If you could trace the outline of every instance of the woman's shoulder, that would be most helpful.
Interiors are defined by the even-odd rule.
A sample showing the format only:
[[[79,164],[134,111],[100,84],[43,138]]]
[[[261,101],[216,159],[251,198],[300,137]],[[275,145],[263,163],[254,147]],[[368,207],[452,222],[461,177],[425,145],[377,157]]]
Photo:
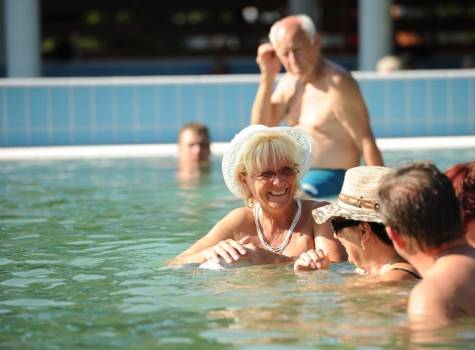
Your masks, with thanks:
[[[317,208],[331,204],[330,202],[326,201],[319,201],[311,199],[301,199],[302,205],[302,206],[307,208],[307,207],[312,209],[312,210]]]
[[[240,219],[244,220],[248,218],[250,215],[252,218],[252,209],[248,207],[238,207],[240,208],[236,208],[230,211],[226,216],[227,217],[235,219]]]
[[[407,262],[399,262],[395,263],[386,265],[382,274],[383,280],[390,281],[415,280],[421,279],[421,278],[416,269],[411,265]]]
[[[214,227],[213,230],[229,232],[239,232],[243,230],[247,230],[254,222],[253,218],[252,209],[245,207],[241,207],[232,210],[225,215]]]

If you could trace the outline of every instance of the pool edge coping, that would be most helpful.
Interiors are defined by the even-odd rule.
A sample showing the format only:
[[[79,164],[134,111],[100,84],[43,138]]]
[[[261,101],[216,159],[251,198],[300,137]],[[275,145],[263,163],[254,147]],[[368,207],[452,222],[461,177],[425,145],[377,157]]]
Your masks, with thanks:
[[[0,147],[0,161],[28,160],[55,159],[83,159],[106,158],[141,158],[164,157],[175,157],[178,152],[177,144],[124,144],[122,145],[90,145],[23,147]],[[454,149],[475,148],[475,136],[444,136],[442,137],[422,137],[400,138],[380,138],[376,140],[378,147],[383,151],[425,149]],[[229,144],[227,142],[211,143],[211,151],[213,155],[221,156]]]

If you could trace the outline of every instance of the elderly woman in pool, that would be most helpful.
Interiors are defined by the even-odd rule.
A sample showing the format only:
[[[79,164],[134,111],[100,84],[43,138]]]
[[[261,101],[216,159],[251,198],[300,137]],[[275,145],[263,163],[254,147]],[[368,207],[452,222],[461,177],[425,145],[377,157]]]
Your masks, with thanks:
[[[331,260],[340,261],[346,257],[343,249],[334,237],[329,223],[317,224],[312,218],[312,210],[326,203],[296,198],[299,186],[299,180],[309,169],[312,153],[312,141],[304,131],[293,127],[268,127],[261,125],[253,125],[244,129],[234,137],[223,157],[222,167],[225,184],[234,195],[245,200],[247,205],[233,210],[222,219],[203,237],[169,263],[175,265],[213,261],[230,264],[244,261],[253,264],[286,263],[293,262],[303,252],[313,249],[323,249]]]
[[[357,267],[356,271],[362,274],[373,277],[379,281],[400,281],[420,278],[414,267],[399,256],[386,232],[384,224],[378,211],[379,205],[377,201],[378,185],[382,177],[392,171],[390,168],[375,166],[360,166],[346,170],[343,186],[336,203],[319,207],[312,212],[317,223],[330,222],[335,236],[345,248],[350,262]],[[310,270],[328,267],[329,260],[324,252],[317,250],[312,250],[302,253],[294,265],[294,270]]]

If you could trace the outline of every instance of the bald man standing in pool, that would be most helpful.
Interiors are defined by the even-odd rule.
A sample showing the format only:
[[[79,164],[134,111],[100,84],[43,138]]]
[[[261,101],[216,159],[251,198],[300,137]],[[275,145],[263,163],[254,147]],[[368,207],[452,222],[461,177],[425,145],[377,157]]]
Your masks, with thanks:
[[[269,36],[271,43],[265,43],[259,46],[256,58],[260,71],[259,85],[252,109],[251,124],[278,125],[285,120],[288,125],[303,129],[311,135],[315,148],[312,168],[301,182],[303,190],[311,196],[316,197],[336,195],[340,191],[346,169],[360,165],[360,157],[368,165],[383,166],[383,160],[372,133],[367,109],[357,83],[348,71],[323,57],[320,51],[320,38],[311,19],[305,15],[286,17],[272,25]],[[286,68],[286,73],[274,89],[274,83],[282,65]]]

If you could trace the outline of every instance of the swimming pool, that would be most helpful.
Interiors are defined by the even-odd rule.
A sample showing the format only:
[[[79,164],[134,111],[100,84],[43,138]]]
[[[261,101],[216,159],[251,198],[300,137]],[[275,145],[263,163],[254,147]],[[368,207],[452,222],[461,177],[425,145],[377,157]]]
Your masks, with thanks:
[[[242,204],[226,190],[221,177],[218,157],[213,160],[213,171],[197,183],[178,183],[175,177],[176,159],[167,157],[162,158],[42,161],[10,161],[0,163],[0,348],[57,349],[368,349],[406,348],[411,346],[410,334],[406,328],[405,303],[410,285],[382,285],[370,288],[359,283],[350,264],[334,264],[329,271],[295,274],[289,266],[259,266],[219,271],[200,270],[192,267],[177,269],[164,267],[165,261],[180,252],[212,227],[214,223],[232,208]],[[391,166],[418,159],[434,159],[442,170],[455,163],[475,159],[475,148],[432,152],[424,151],[384,152],[384,159]],[[442,331],[433,343],[468,349],[473,347],[475,319]]]

